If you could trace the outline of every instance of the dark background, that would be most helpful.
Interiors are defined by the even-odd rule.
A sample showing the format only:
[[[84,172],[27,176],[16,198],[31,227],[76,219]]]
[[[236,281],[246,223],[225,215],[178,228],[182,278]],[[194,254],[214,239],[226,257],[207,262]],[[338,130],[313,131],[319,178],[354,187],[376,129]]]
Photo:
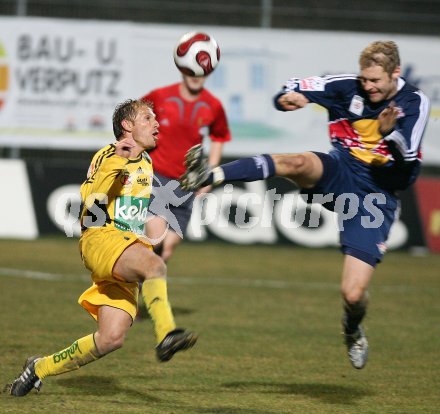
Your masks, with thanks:
[[[374,0],[352,1],[328,0],[171,0],[17,0],[0,0],[0,15],[19,15],[64,18],[130,21],[146,23],[158,23],[255,27],[267,27],[293,29],[304,29],[415,34],[440,35],[440,0]]]

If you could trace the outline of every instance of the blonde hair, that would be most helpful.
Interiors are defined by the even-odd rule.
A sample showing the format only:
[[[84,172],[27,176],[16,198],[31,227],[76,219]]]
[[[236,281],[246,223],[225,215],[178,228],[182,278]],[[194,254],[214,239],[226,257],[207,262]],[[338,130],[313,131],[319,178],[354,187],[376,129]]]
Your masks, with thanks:
[[[384,70],[387,73],[391,76],[395,69],[400,66],[400,58],[397,44],[392,41],[375,41],[366,47],[361,53],[359,60],[359,64],[361,69],[367,68],[373,66],[381,66]]]
[[[153,103],[148,101],[138,100],[129,99],[117,105],[113,114],[112,120],[113,122],[113,131],[115,136],[118,141],[123,134],[124,130],[121,123],[125,119],[134,122],[138,113],[141,108],[146,107],[153,109]]]

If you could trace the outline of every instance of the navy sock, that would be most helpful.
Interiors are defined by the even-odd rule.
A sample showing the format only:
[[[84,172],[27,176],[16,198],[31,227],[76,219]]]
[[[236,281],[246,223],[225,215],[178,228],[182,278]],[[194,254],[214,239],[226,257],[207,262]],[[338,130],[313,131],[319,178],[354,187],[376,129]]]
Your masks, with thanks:
[[[366,315],[366,303],[362,301],[354,304],[350,304],[344,303],[344,315],[343,320],[344,330],[346,334],[352,334],[356,332],[360,323]]]
[[[270,155],[266,154],[261,155],[248,158],[243,158],[220,166],[223,172],[224,177],[222,181],[226,182],[237,181],[256,181],[265,179],[275,175],[275,167],[274,162]],[[212,184],[215,180],[215,173],[211,173],[206,183],[207,184]]]

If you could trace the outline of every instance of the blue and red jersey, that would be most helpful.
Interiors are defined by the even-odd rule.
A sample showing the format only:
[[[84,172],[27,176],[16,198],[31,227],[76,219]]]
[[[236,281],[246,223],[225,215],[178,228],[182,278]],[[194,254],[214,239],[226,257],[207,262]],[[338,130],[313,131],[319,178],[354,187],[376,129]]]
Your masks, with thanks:
[[[289,92],[297,92],[302,94],[311,102],[322,106],[328,110],[329,134],[331,142],[335,149],[344,153],[355,162],[359,162],[361,171],[368,175],[374,171],[375,181],[390,189],[401,189],[406,187],[414,181],[420,168],[420,163],[422,158],[421,145],[423,135],[429,116],[429,101],[425,94],[417,88],[409,84],[402,78],[398,79],[398,93],[390,99],[375,103],[370,102],[358,79],[357,75],[351,74],[339,74],[341,75],[317,76],[302,79],[292,78],[287,81],[282,90],[275,98],[275,105],[279,110],[283,110],[277,102],[278,97]],[[395,127],[388,135],[382,136],[379,130],[378,115],[393,102],[399,113]]]

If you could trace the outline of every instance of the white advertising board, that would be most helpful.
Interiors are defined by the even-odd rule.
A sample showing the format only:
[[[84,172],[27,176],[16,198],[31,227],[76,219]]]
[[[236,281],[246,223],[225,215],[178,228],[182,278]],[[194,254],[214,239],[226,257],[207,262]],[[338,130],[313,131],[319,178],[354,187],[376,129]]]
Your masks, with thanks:
[[[180,76],[173,62],[172,53],[176,40],[184,33],[191,30],[205,30],[216,38],[221,48],[221,63],[207,82],[208,88],[224,102],[233,133],[233,141],[224,148],[227,155],[238,156],[266,152],[295,152],[307,150],[327,150],[330,144],[327,135],[326,112],[314,105],[293,113],[280,113],[273,108],[272,97],[289,77],[358,72],[358,54],[371,40],[392,39],[398,43],[401,55],[403,75],[412,83],[416,84],[431,98],[432,108],[424,143],[424,158],[427,164],[440,165],[440,72],[440,43],[436,37],[290,30],[246,29],[223,27],[196,27],[176,25],[163,25],[33,18],[12,18],[0,17],[0,146],[14,146],[97,149],[112,140],[111,115],[116,104],[128,98],[139,97],[154,88],[178,81]]]
[[[0,160],[0,176],[4,177],[2,190],[6,200],[0,203],[0,215],[2,218],[0,225],[0,238],[35,239],[38,235],[38,230],[37,221],[32,198],[30,185],[24,161],[20,160]]]

